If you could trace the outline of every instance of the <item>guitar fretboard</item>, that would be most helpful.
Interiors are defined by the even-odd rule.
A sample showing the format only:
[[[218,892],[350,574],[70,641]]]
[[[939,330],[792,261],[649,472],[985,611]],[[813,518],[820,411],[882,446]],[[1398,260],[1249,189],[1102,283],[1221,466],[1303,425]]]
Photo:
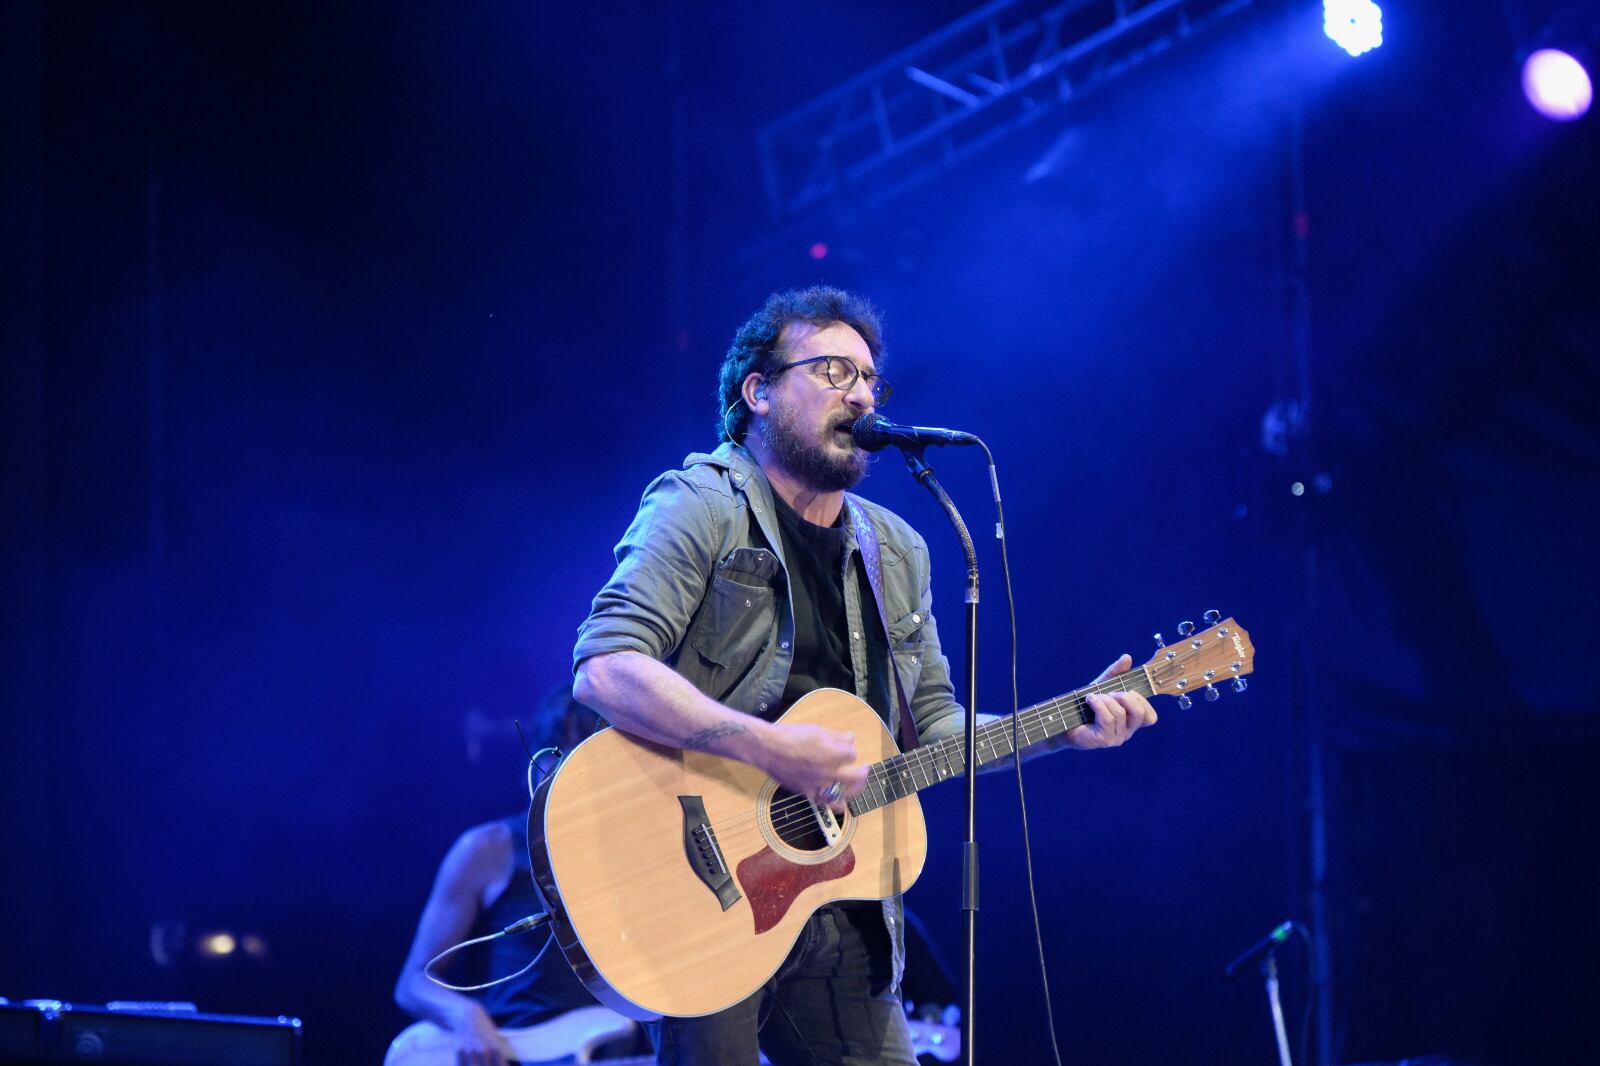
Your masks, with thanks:
[[[1088,694],[1131,691],[1148,697],[1154,694],[1147,671],[1141,668],[1024,709],[1014,714],[979,727],[975,732],[976,764],[979,768],[1012,755],[1015,750],[1028,748],[1094,720],[1085,698]],[[935,784],[961,775],[966,769],[964,733],[924,745],[871,766],[865,790],[849,802],[848,807],[856,816],[871,811]]]

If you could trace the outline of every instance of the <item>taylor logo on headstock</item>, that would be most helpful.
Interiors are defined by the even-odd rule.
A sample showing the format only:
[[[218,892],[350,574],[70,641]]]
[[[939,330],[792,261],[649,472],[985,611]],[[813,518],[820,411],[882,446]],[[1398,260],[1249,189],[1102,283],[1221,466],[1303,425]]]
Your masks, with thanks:
[[[1244,676],[1252,671],[1254,650],[1247,633],[1231,618],[1222,620],[1218,611],[1210,610],[1203,617],[1210,627],[1197,635],[1193,622],[1184,621],[1177,629],[1183,641],[1168,646],[1160,632],[1153,635],[1159,651],[1145,666],[1153,693],[1176,695],[1180,708],[1187,709],[1192,706],[1192,692],[1197,689],[1203,691],[1208,702],[1221,696],[1216,683],[1226,681],[1235,692],[1244,692],[1248,686]]]

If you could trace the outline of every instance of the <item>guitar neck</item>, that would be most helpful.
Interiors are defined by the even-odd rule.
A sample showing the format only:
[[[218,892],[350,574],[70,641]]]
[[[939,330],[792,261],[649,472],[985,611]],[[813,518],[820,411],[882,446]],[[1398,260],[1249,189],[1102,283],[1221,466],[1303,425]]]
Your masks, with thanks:
[[[1148,697],[1154,693],[1147,669],[1141,668],[1040,703],[976,728],[976,766],[980,768],[1012,755],[1014,751],[1034,747],[1094,719],[1086,699],[1089,694],[1132,691]],[[850,801],[849,808],[855,815],[871,811],[935,784],[961,775],[967,768],[965,733],[919,747],[871,766],[865,791]]]

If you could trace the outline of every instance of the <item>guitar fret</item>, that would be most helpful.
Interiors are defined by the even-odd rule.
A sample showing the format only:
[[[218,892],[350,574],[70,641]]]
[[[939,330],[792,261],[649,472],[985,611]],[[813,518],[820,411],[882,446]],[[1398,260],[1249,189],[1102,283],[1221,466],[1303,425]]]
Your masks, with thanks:
[[[884,805],[888,802],[884,791],[884,777],[880,768],[874,767],[869,776],[868,795],[872,796],[872,810]]]
[[[916,790],[916,785],[914,773],[914,760],[908,755],[902,754],[897,760],[894,779],[898,798],[907,795]]]
[[[895,771],[895,765],[899,758],[898,756],[883,763],[884,775],[880,785],[880,789],[883,795],[885,804],[892,802],[900,797],[897,788],[897,779]]]
[[[896,760],[899,764],[896,768],[895,784],[896,790],[896,799],[912,794],[917,788],[912,768],[906,756],[902,755]]]

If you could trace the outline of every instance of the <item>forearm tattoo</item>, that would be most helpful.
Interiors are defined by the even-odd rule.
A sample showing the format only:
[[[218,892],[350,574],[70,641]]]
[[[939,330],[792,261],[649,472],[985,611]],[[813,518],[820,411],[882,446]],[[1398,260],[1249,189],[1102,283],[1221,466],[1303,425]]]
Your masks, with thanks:
[[[741,734],[747,732],[746,726],[739,723],[723,723],[693,733],[683,739],[680,746],[686,750],[703,750],[708,748],[716,741],[724,737]]]

